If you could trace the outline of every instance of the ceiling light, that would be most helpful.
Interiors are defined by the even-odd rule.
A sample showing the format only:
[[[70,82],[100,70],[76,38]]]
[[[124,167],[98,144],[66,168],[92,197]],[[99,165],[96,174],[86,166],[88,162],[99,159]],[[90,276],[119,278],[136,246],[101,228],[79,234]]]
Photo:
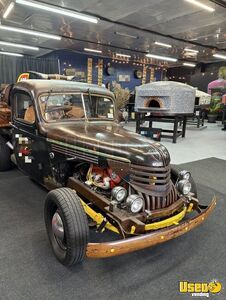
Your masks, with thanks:
[[[27,49],[37,51],[40,49],[37,47],[36,47],[25,45],[13,43],[8,42],[0,41],[0,45],[8,46],[13,47]]]
[[[3,25],[0,25],[0,29],[9,31],[21,33],[30,35],[42,37],[51,39],[60,40],[61,40],[61,37],[56,35],[45,33],[37,31],[29,30],[21,28],[12,27]]]
[[[120,32],[115,32],[116,35],[127,37],[135,39],[138,39],[140,37],[132,35],[126,33]]]
[[[0,51],[0,54],[4,55],[15,56],[22,57],[25,55],[22,54],[10,52],[6,52]]]
[[[151,54],[146,54],[146,57],[157,59],[162,60],[175,62],[178,60],[176,58],[166,57],[167,56],[162,56]]]
[[[162,46],[167,48],[171,48],[173,46],[169,44],[168,44],[155,41],[154,44],[157,45]]]
[[[202,8],[206,10],[212,12],[216,10],[212,7],[206,5],[196,0],[184,0],[186,1]]]
[[[190,63],[186,63],[186,62],[182,64],[185,66],[192,67],[196,67],[196,64]]]
[[[3,15],[3,18],[6,19],[14,7],[15,3],[13,2],[11,2],[8,6]]]
[[[126,57],[127,58],[131,58],[131,55],[124,54],[118,53],[116,53],[116,56]]]
[[[199,53],[199,51],[194,49],[186,48],[185,47],[184,51],[196,53]]]
[[[100,50],[94,49],[84,48],[84,51],[98,53],[102,53],[102,51]]]
[[[226,55],[219,54],[215,53],[217,54],[213,54],[213,58],[214,57],[226,60]]]
[[[68,9],[60,8],[50,5],[46,4],[42,4],[34,1],[18,0],[16,0],[16,3],[23,5],[29,6],[35,8],[58,14],[67,16],[85,21],[93,23],[98,23],[98,18],[91,16],[75,12],[72,11]]]

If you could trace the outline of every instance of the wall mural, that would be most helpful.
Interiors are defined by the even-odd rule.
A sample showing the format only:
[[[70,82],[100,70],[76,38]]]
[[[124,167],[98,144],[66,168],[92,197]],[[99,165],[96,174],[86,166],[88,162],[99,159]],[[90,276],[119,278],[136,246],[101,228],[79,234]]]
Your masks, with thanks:
[[[150,82],[155,81],[156,80],[155,75],[155,70],[156,69],[152,68],[150,70]]]
[[[103,81],[103,59],[98,59],[98,85],[101,86]]]
[[[92,84],[92,66],[93,60],[92,58],[88,58],[87,63],[87,83]]]
[[[76,73],[79,72],[83,72],[83,74],[76,74],[78,77],[77,81],[88,81],[88,58],[92,58],[92,76],[93,77],[89,76],[89,80],[94,84],[98,84],[98,68],[94,68],[94,66],[98,66],[98,59],[101,59],[97,56],[88,55],[86,54],[74,53],[70,51],[62,50],[55,51],[54,57],[58,57],[60,61],[61,67],[61,74],[65,74],[67,68],[74,68]],[[123,88],[128,88],[131,92],[136,88],[134,87],[141,85],[142,79],[135,76],[134,72],[137,70],[142,74],[143,65],[139,64],[135,64],[132,62],[125,63],[121,62],[114,62],[109,58],[100,58],[103,59],[103,73],[102,84],[106,85],[114,81],[118,81],[118,75],[127,75],[130,77],[130,81],[128,77],[126,81],[120,81],[120,83]],[[155,75],[157,81],[160,80],[161,76],[162,69],[152,66],[148,67],[153,67]],[[148,69],[146,77],[146,82],[150,82],[150,73]],[[51,55],[48,56],[51,57]]]
[[[130,82],[130,75],[124,74],[118,74],[118,81],[121,82]]]
[[[145,84],[146,82],[147,73],[147,69],[146,65],[143,65],[143,73],[142,80],[142,84]]]

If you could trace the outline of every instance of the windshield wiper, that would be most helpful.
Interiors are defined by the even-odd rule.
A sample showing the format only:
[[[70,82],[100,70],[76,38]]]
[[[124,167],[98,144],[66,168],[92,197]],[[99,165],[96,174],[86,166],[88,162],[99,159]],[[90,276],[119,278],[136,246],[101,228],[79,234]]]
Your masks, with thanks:
[[[47,107],[47,104],[50,96],[53,90],[51,89],[50,89],[47,94],[47,96],[45,104],[44,112],[46,112],[47,108],[46,110]]]
[[[89,103],[91,114],[92,117],[95,117],[95,113],[94,108],[92,104],[92,100],[91,96],[90,89],[88,89]]]

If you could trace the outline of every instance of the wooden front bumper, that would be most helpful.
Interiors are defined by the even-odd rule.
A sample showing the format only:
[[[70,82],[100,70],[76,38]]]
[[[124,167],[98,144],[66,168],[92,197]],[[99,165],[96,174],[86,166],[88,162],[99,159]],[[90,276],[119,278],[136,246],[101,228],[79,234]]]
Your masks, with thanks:
[[[123,254],[139,250],[162,243],[177,237],[193,229],[199,225],[204,222],[214,209],[216,205],[216,197],[214,197],[209,205],[203,212],[196,216],[175,226],[156,231],[151,233],[136,237],[129,238],[117,241],[100,243],[89,243],[87,247],[86,256],[92,258],[102,258],[120,255]]]

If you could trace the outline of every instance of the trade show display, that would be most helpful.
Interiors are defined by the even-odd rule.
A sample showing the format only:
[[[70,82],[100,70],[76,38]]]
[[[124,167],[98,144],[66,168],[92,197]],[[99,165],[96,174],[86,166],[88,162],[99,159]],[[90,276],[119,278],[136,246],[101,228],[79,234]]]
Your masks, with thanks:
[[[187,0],[183,1],[151,0],[134,1],[86,0],[79,1],[39,0],[1,0],[0,5],[0,210],[1,214],[0,279],[0,300],[50,299],[55,300],[81,299],[88,300],[119,300],[212,298],[225,299],[226,257],[225,191],[226,162],[226,5],[224,0]]]
[[[211,91],[212,89],[217,88],[224,88],[226,85],[226,81],[225,79],[220,77],[221,78],[217,78],[219,79],[213,81],[208,84],[208,93],[211,95],[212,92]]]
[[[67,266],[80,262],[87,256],[96,258],[114,256],[141,249],[161,243],[186,233],[200,224],[209,216],[217,203],[214,197],[208,207],[200,204],[197,198],[197,190],[190,173],[185,170],[178,173],[170,164],[170,156],[167,150],[162,144],[152,143],[136,134],[124,130],[116,121],[116,108],[113,94],[106,89],[93,85],[65,81],[45,80],[26,80],[15,84],[10,93],[12,116],[12,130],[7,130],[7,125],[1,133],[0,171],[7,170],[10,166],[10,154],[14,153],[18,168],[24,171],[32,178],[50,191],[46,199],[44,213],[47,232],[54,254],[61,263]],[[102,243],[90,243],[88,221],[86,215],[96,224],[96,228],[100,233],[106,228],[120,235],[124,239]],[[184,221],[191,211],[195,211],[197,215]],[[11,145],[11,152],[6,143]]]

